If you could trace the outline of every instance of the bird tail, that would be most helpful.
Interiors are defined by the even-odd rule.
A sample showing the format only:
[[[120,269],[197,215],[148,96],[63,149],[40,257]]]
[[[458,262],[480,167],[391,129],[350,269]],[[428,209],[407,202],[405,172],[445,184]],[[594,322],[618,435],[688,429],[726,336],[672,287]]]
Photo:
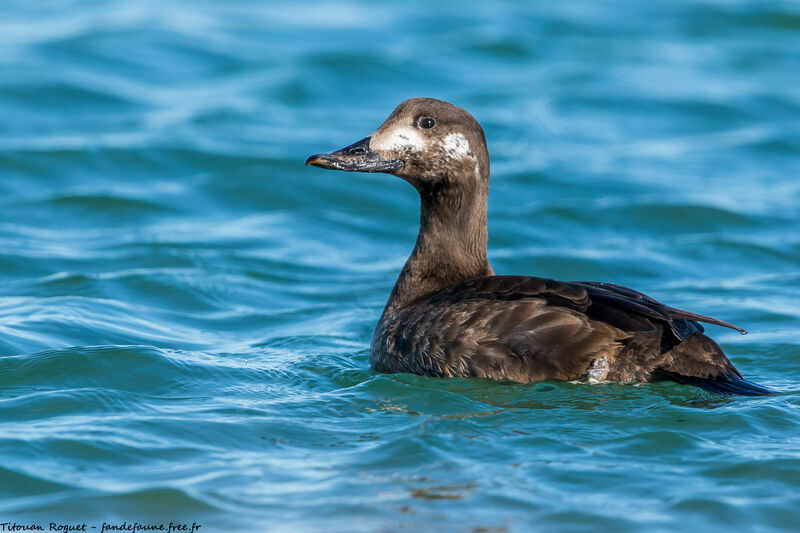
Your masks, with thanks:
[[[715,394],[757,396],[775,394],[770,389],[744,379],[739,372],[728,359],[718,344],[704,334],[697,332],[674,347],[671,351],[666,354],[666,361],[656,369],[652,376],[656,379],[666,379],[681,383],[695,386]]]
[[[716,377],[702,378],[691,376],[672,375],[668,379],[684,384],[695,386],[712,393],[722,395],[764,396],[775,394],[776,392],[753,382],[743,379],[730,377],[721,375]]]

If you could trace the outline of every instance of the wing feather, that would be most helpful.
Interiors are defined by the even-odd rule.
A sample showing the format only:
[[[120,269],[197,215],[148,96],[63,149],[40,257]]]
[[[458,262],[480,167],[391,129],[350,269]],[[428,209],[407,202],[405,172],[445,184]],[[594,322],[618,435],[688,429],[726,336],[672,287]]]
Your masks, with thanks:
[[[678,360],[713,366],[722,364],[706,354],[687,354],[671,351],[702,330],[701,321],[741,330],[732,324],[667,306],[646,295],[619,285],[591,282],[562,282],[546,278],[515,276],[485,276],[462,282],[412,304],[378,325],[373,340],[372,363],[377,370],[391,372],[403,371],[436,376],[473,376],[524,382],[541,379],[575,379],[584,375],[595,360],[604,356],[615,362],[609,378],[624,381],[647,381],[653,370],[679,354]]]

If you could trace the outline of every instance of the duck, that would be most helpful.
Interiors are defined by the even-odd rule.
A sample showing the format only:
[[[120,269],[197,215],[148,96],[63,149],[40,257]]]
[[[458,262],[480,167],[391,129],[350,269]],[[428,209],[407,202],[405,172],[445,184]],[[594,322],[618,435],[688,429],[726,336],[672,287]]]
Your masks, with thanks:
[[[669,381],[695,386],[718,395],[767,395],[773,391],[743,378],[715,341],[704,333],[702,322],[747,332],[728,322],[672,307],[630,288],[606,282],[566,281],[523,275],[496,275],[488,260],[487,200],[489,191],[490,161],[485,135],[478,121],[468,111],[442,100],[421,97],[404,100],[372,134],[341,149],[309,156],[304,165],[348,172],[386,173],[402,178],[415,188],[420,198],[419,230],[413,251],[400,272],[375,329],[370,346],[370,364],[378,373],[408,373],[441,378],[468,377],[522,383],[542,381],[647,383]]]

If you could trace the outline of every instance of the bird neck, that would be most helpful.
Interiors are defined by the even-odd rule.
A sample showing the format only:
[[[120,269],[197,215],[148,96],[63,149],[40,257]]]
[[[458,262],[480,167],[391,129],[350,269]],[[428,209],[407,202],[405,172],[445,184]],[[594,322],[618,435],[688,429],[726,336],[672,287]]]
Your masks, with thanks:
[[[457,188],[449,179],[436,186],[418,187],[421,203],[419,231],[414,249],[404,266],[395,284],[384,312],[401,309],[419,299],[471,278],[494,274],[487,258],[487,214],[488,176],[486,180],[477,179],[466,186],[461,182]]]

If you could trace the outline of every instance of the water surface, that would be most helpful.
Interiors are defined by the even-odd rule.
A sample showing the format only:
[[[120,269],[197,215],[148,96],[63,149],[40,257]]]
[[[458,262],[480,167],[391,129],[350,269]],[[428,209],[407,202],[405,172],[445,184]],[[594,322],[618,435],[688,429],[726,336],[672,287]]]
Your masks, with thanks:
[[[0,458],[0,522],[199,522],[208,531],[710,531],[800,530],[800,92],[800,7],[792,1],[558,2],[526,7],[516,2],[353,2],[321,3],[63,1],[45,7],[15,0],[0,7]],[[751,331],[747,336],[712,326],[708,328],[746,377],[783,393],[767,398],[718,398],[679,384],[589,386],[551,382],[524,385],[377,374],[368,369],[368,345],[376,320],[415,238],[418,201],[410,186],[390,176],[333,173],[301,166],[306,155],[344,146],[369,134],[403,98],[440,97],[468,109],[485,127],[493,164],[489,206],[490,260],[498,273],[609,281],[633,287],[673,305],[728,320]]]

